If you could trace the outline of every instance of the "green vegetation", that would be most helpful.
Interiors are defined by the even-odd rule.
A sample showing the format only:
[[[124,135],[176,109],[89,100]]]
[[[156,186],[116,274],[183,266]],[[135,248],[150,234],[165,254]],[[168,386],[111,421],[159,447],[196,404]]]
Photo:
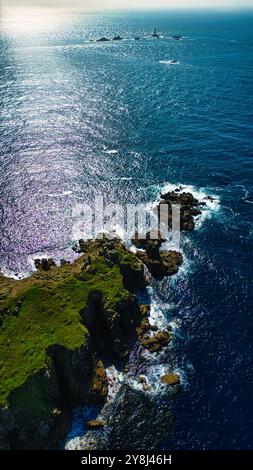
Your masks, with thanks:
[[[75,350],[81,347],[86,341],[89,333],[83,324],[80,312],[87,307],[88,298],[92,292],[100,292],[103,296],[106,308],[114,312],[117,304],[129,294],[125,288],[121,271],[121,265],[131,267],[135,270],[140,270],[140,262],[118,242],[112,242],[100,241],[85,243],[85,253],[73,264],[66,264],[61,267],[52,267],[47,271],[39,270],[29,278],[21,281],[10,280],[0,276],[0,318],[1,322],[0,335],[0,407],[11,402],[15,405],[42,413],[47,403],[48,383],[42,372],[50,369],[50,358],[48,352],[48,348],[54,345],[60,345],[70,350]],[[34,403],[33,396],[39,397],[39,408],[38,400]]]

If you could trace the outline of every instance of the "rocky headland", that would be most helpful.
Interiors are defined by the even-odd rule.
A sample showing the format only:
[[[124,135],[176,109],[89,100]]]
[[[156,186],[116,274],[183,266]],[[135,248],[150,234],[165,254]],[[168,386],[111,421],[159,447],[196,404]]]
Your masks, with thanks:
[[[169,327],[162,330],[155,325],[151,325],[149,320],[150,306],[139,303],[136,289],[145,289],[148,283],[145,273],[145,265],[153,276],[158,279],[175,274],[184,260],[181,254],[175,251],[161,251],[161,245],[165,241],[159,232],[157,239],[153,239],[149,234],[141,240],[136,232],[132,241],[137,248],[137,254],[127,250],[119,239],[103,238],[86,242],[82,240],[73,248],[81,255],[73,264],[62,259],[60,267],[51,259],[35,260],[36,272],[28,278],[18,281],[0,276],[0,449],[45,449],[56,448],[69,430],[73,408],[77,405],[106,402],[108,395],[108,380],[104,364],[105,356],[112,363],[126,360],[133,344],[137,342],[152,355],[170,344],[172,333]],[[181,225],[183,230],[194,230],[194,216],[200,214],[200,203],[189,193],[179,193],[175,191],[162,196],[161,204],[167,202],[181,204]],[[180,379],[177,374],[170,373],[161,378],[161,383],[167,386],[179,385]],[[94,429],[102,427],[105,423],[92,419],[87,426]],[[148,386],[143,379],[143,390],[148,390]]]

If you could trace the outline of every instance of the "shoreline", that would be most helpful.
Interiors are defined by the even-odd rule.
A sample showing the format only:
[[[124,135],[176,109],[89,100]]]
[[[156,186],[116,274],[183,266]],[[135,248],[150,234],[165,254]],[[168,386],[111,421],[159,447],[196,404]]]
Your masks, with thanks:
[[[82,366],[79,359],[75,359],[71,351],[74,345],[68,350],[60,352],[55,339],[46,353],[54,365],[50,367],[51,386],[57,390],[53,401],[57,404],[61,395],[64,403],[67,396],[75,403],[102,403],[102,411],[89,425],[88,437],[97,429],[106,427],[103,412],[107,413],[121,389],[128,395],[130,388],[134,392],[143,393],[152,400],[152,396],[162,392],[174,395],[180,387],[181,375],[169,365],[152,372],[152,364],[159,364],[159,351],[169,348],[176,327],[160,323],[152,311],[152,296],[150,305],[141,304],[135,292],[137,288],[146,289],[148,283],[147,276],[144,272],[144,266],[150,271],[149,276],[161,279],[165,276],[174,276],[183,262],[182,254],[160,249],[165,242],[159,233],[158,239],[142,241],[138,239],[132,239],[137,248],[136,253],[129,251],[118,238],[111,240],[105,239],[85,242],[81,240],[79,246],[82,256],[71,263],[63,261],[61,267],[57,267],[53,260],[35,260],[38,271],[31,276],[20,281],[5,278],[5,287],[12,297],[12,286],[26,286],[21,297],[15,294],[12,302],[19,298],[17,317],[28,314],[21,311],[32,288],[39,289],[42,283],[44,291],[52,284],[58,286],[59,280],[67,278],[67,282],[77,282],[72,279],[94,280],[106,272],[111,275],[116,268],[118,278],[125,292],[123,303],[116,302],[116,317],[104,309],[108,301],[101,297],[98,288],[93,288],[87,298],[87,308],[81,310],[82,322],[88,334],[85,349],[86,360],[90,365],[84,373],[86,377],[86,386],[79,377]],[[23,399],[12,398],[5,410],[1,410],[2,418],[9,428],[8,435],[12,434],[11,428],[15,425],[18,429],[22,422],[24,436],[12,438],[11,448],[20,448],[39,445],[39,439],[33,443],[27,441],[26,431],[30,435],[36,407],[45,408],[43,393],[38,390],[38,402],[29,420],[24,417],[23,409],[28,410],[26,402],[30,393],[38,383],[45,380],[44,372],[38,376],[31,374],[34,384],[31,389],[29,374],[24,386],[18,387],[14,394],[21,395]],[[196,204],[204,207],[204,202],[197,201],[190,192],[179,191],[164,193],[163,199],[182,201],[182,223],[186,230],[193,230],[195,225],[194,218]],[[38,428],[47,423],[50,437],[53,429],[55,435],[68,427],[70,418],[68,409],[64,404],[62,410],[57,406],[47,411],[46,416],[34,419]],[[150,373],[137,375],[128,371],[128,357],[133,351],[137,361],[141,360],[148,372],[150,362]],[[6,297],[6,307],[1,306],[3,325],[11,321],[15,324],[15,320],[9,318],[8,296],[6,292],[1,295]],[[96,316],[98,322],[108,322],[111,340],[102,338],[101,333],[104,327],[94,322]],[[123,310],[132,318],[131,323],[122,317]],[[80,357],[84,358],[81,342],[77,350]],[[0,441],[6,439],[6,435],[0,427]],[[122,372],[115,367],[118,361],[123,366]],[[64,302],[72,301],[70,292]],[[66,448],[72,448],[71,440],[66,444]],[[108,340],[113,341],[108,351]],[[104,296],[109,292],[105,285]],[[109,361],[109,366],[105,366],[103,361]],[[30,306],[34,311],[34,300]],[[67,370],[63,360],[69,364]],[[79,328],[79,321],[74,328]],[[82,443],[82,450],[86,444]],[[116,297],[120,294],[115,291]],[[57,441],[61,440],[59,434]]]

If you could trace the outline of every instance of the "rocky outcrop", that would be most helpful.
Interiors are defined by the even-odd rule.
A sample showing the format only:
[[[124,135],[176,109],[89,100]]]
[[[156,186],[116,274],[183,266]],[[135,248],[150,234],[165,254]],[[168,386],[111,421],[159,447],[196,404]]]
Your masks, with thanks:
[[[168,345],[172,339],[172,337],[171,333],[167,330],[162,330],[152,335],[148,334],[145,335],[141,338],[140,343],[144,348],[150,350],[148,351],[152,353],[160,351],[163,347]]]
[[[103,363],[101,360],[98,360],[95,366],[92,378],[91,385],[91,390],[94,401],[102,402],[106,401],[106,400],[108,393],[108,381]]]
[[[149,319],[150,309],[148,305],[139,305],[135,291],[147,286],[144,271],[144,263],[153,276],[159,279],[176,273],[182,262],[182,254],[172,251],[161,251],[161,245],[165,240],[159,231],[156,238],[150,233],[142,240],[135,236],[133,241],[139,250],[136,255],[128,251],[118,239],[109,240],[105,238],[93,241],[80,240],[73,250],[82,255],[72,264],[63,260],[58,268],[52,259],[35,260],[37,271],[29,278],[19,281],[3,279],[0,286],[0,325],[1,329],[0,346],[0,449],[47,449],[56,447],[69,428],[71,412],[75,405],[89,403],[104,403],[108,394],[108,382],[103,362],[104,355],[112,362],[126,358],[133,343],[138,340],[141,346],[153,354],[170,343],[172,336],[170,329],[159,330],[156,325],[151,325]],[[193,217],[198,214],[198,202],[189,194],[179,194],[175,191],[163,196],[163,203],[181,200],[183,209],[182,214],[183,227],[190,231]],[[150,385],[143,381],[143,390],[148,390]],[[99,426],[90,424],[94,428]]]
[[[40,269],[45,271],[49,271],[51,267],[55,267],[56,265],[55,261],[54,260],[50,258],[50,259],[43,258],[41,259],[35,259],[34,262],[36,269]]]
[[[45,449],[54,448],[69,429],[72,406],[91,402],[102,403],[106,400],[108,392],[108,382],[101,356],[105,354],[113,361],[126,357],[132,344],[137,338],[136,330],[141,320],[141,313],[133,288],[146,286],[143,263],[125,248],[119,240],[109,240],[105,239],[85,242],[81,240],[76,250],[83,255],[72,264],[64,261],[58,268],[52,260],[36,260],[37,272],[30,277],[19,281],[3,279],[0,288],[1,331],[0,344],[0,449]]]
[[[102,420],[97,419],[95,420],[89,420],[87,423],[87,427],[90,429],[99,429],[104,427],[105,426],[105,422]]]
[[[111,40],[105,37],[103,37],[98,39],[97,38],[97,42],[107,42]]]
[[[159,280],[163,279],[166,276],[170,276],[176,274],[183,262],[183,257],[181,253],[176,251],[164,251],[159,254],[159,257],[155,258],[150,257],[147,253],[139,251],[138,250],[137,255],[143,262],[147,267],[153,277]]]
[[[132,243],[138,248],[137,255],[139,258],[146,266],[152,275],[154,277],[159,280],[164,278],[165,276],[169,276],[173,275],[177,273],[179,268],[183,262],[183,257],[180,252],[172,251],[160,251],[161,246],[166,240],[159,231],[157,234],[151,232],[147,232],[145,236],[143,236],[136,232],[132,239]]]
[[[163,375],[161,378],[161,382],[165,385],[169,385],[173,386],[181,384],[180,383],[180,376],[178,374],[174,373],[170,373]]]
[[[163,204],[167,204],[168,208],[168,226],[170,230],[172,227],[172,204],[180,205],[180,218],[181,230],[192,231],[195,226],[194,216],[195,217],[201,214],[201,210],[200,207],[204,205],[204,202],[200,202],[190,193],[181,192],[180,187],[177,191],[177,189],[161,195],[161,201],[158,207],[158,214],[160,214],[160,206]]]
[[[159,330],[156,325],[151,325],[149,321],[150,307],[144,304],[140,306],[140,313],[141,319],[136,331],[139,341],[142,347],[146,349],[152,353],[160,351],[161,349],[169,344],[172,338],[171,332],[169,331],[169,327],[163,330]]]
[[[113,310],[106,305],[106,302],[102,294],[98,292],[94,292],[90,296],[88,303],[88,307],[81,313],[84,323],[89,330],[94,348],[99,354],[105,353],[113,355],[120,358],[126,357],[129,351],[129,347],[135,336],[135,327],[138,322],[139,315],[139,311],[137,299],[130,294],[126,294],[126,298],[117,303]]]

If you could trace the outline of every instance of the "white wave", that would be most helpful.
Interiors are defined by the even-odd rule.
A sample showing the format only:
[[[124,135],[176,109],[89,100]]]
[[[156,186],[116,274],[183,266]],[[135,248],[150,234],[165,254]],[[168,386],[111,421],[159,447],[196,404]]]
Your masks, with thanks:
[[[51,197],[62,197],[71,195],[74,193],[71,191],[65,191],[61,193],[49,193],[48,196]]]
[[[116,177],[112,179],[119,180],[123,180],[128,181],[132,180],[132,177]]]
[[[161,377],[167,374],[171,373],[175,373],[179,375],[180,379],[180,384],[185,387],[187,383],[185,372],[178,368],[173,368],[173,371],[167,364],[161,363],[159,364],[154,364],[149,367],[146,373],[147,383],[151,388],[146,392],[153,396],[162,395],[168,391],[168,386],[161,382]],[[171,392],[175,391],[175,387],[171,386],[169,391]]]
[[[110,150],[105,150],[105,153],[110,154],[118,154],[118,151],[116,149],[112,149]]]
[[[159,62],[160,64],[171,65],[177,65],[181,63],[179,61],[171,60],[160,60]]]
[[[115,366],[111,365],[105,369],[108,380],[108,401],[113,401],[116,396],[121,386],[124,381],[125,375],[123,372],[117,370]]]
[[[182,194],[184,192],[188,192],[192,194],[197,200],[204,204],[200,207],[202,214],[194,218],[195,222],[195,228],[197,229],[201,227],[204,221],[210,218],[214,212],[220,211],[220,200],[219,196],[212,194],[208,193],[208,188],[197,188],[192,185],[181,185],[180,183],[176,184],[166,183],[159,187],[157,196],[156,203],[160,201],[161,194],[165,194],[176,189],[178,190],[178,194]]]
[[[27,278],[31,276],[31,272],[27,271],[18,271],[18,273],[16,269],[15,271],[5,268],[6,267],[1,267],[0,272],[0,274],[7,278],[8,278],[16,280],[21,280]]]
[[[163,305],[158,301],[154,298],[154,291],[152,287],[148,285],[147,289],[149,294],[152,299],[152,304],[151,302],[150,309],[149,320],[150,324],[154,326],[158,326],[159,330],[167,326],[168,324],[166,320],[166,318],[163,312],[164,303]],[[166,303],[166,309],[168,309],[168,305]]]
[[[89,431],[86,424],[88,420],[94,419],[94,406],[90,405],[91,406],[86,406],[81,409],[76,409],[73,416],[72,428],[67,438],[64,446],[65,450],[81,450],[92,445],[96,446],[96,442],[93,436],[91,431]],[[71,437],[74,435],[76,437]]]

